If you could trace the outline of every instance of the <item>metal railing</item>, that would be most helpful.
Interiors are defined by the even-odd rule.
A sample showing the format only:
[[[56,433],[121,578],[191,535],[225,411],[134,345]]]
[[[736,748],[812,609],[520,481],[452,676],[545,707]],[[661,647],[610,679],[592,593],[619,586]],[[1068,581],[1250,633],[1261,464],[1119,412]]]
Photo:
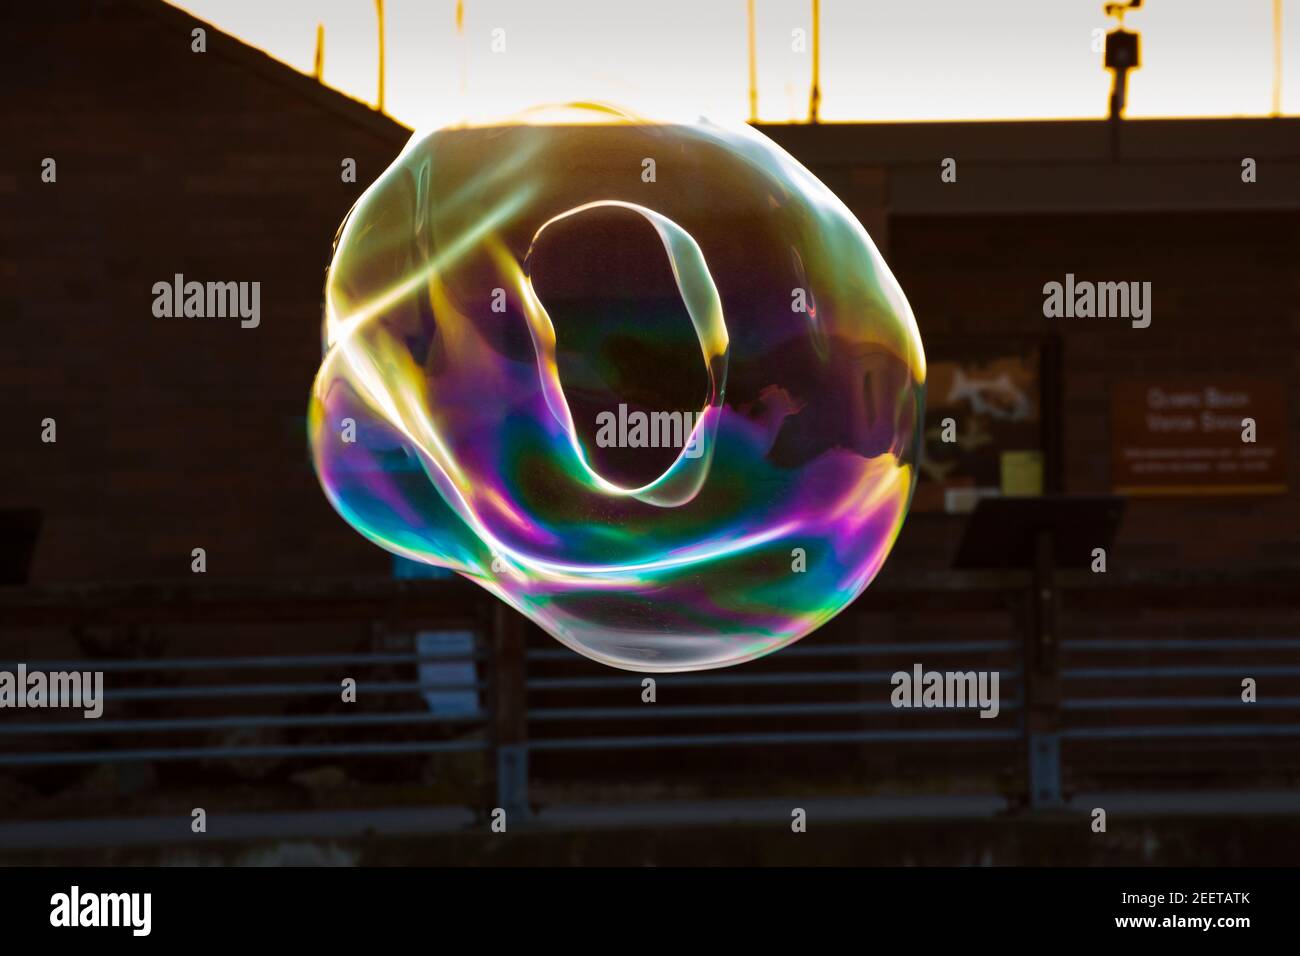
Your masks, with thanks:
[[[534,755],[716,750],[720,755],[746,749],[980,747],[1018,779],[1012,803],[1048,807],[1065,798],[1071,747],[1081,744],[1154,741],[1300,742],[1300,638],[1291,635],[1157,639],[1096,637],[1082,621],[1096,609],[1251,604],[1265,597],[1281,608],[1297,603],[1296,575],[1254,577],[1231,584],[1218,575],[1211,591],[1184,577],[1111,579],[1062,576],[1061,594],[1081,599],[1053,672],[1034,675],[1060,691],[1037,700],[1040,713],[1032,734],[1026,725],[1021,691],[1035,595],[1025,574],[962,573],[884,580],[822,634],[741,669],[654,675],[661,703],[640,703],[642,675],[603,670],[562,648],[544,645],[520,616],[460,582],[380,581],[280,586],[145,587],[11,591],[0,595],[0,667],[11,670],[19,657],[3,643],[15,628],[77,629],[92,625],[129,629],[202,623],[356,622],[390,637],[430,628],[460,627],[476,633],[476,650],[467,654],[427,654],[388,648],[380,639],[364,652],[245,654],[150,658],[25,660],[28,670],[99,670],[107,677],[103,718],[0,719],[0,771],[30,767],[213,760],[258,760],[481,753],[489,768],[491,793],[469,795],[525,816],[533,810],[529,758]],[[985,722],[969,713],[901,726],[889,698],[891,675],[918,660],[941,661],[947,670],[996,669],[1012,693],[1001,701],[999,717]],[[1009,638],[866,640],[855,613],[916,616],[919,602],[926,610],[1010,614],[1009,620],[989,627]],[[357,734],[363,737],[231,745],[211,740],[239,730]],[[441,714],[419,705],[421,694],[474,690],[481,704],[473,713]],[[420,663],[473,663],[477,676],[473,681],[421,681]],[[355,678],[358,702],[345,713],[334,710],[343,676]],[[384,739],[393,728],[437,728],[443,738]],[[1247,676],[1267,685],[1255,703],[1244,702],[1235,688]],[[292,714],[267,702],[297,701],[313,709]],[[171,706],[209,708],[210,713],[156,713]],[[385,698],[399,698],[396,710],[367,709]],[[1230,658],[1205,663],[1203,654]]]

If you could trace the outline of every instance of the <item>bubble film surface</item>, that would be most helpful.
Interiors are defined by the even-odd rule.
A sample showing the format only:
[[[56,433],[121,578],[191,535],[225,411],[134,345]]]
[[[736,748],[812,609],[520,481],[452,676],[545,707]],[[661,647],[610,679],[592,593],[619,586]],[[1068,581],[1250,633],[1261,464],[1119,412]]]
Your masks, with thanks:
[[[808,634],[856,598],[879,571],[901,527],[912,492],[924,397],[925,361],[915,321],[904,296],[862,226],[825,186],[771,141],[748,127],[649,122],[603,107],[537,111],[496,125],[451,127],[416,137],[355,205],[340,230],[326,285],[324,358],[310,396],[309,430],[315,467],[330,502],[357,531],[392,552],[464,574],[522,612],[567,646],[605,664],[640,671],[680,671],[729,665],[767,654]]]

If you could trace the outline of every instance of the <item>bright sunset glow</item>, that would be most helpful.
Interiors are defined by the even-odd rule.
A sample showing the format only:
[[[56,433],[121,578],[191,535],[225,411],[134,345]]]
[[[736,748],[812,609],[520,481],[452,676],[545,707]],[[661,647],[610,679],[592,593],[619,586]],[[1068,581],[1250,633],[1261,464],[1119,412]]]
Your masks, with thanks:
[[[538,0],[463,0],[463,31],[456,31],[457,0],[386,0],[386,111],[408,125],[425,126],[469,116],[509,114],[536,103],[605,98],[652,116],[707,115],[730,120],[748,118],[748,57],[746,0]],[[823,121],[1097,118],[1105,114],[1109,84],[1093,32],[1111,28],[1100,0],[911,0],[821,0]],[[1142,35],[1142,67],[1130,78],[1129,117],[1267,115],[1273,111],[1275,0],[1149,0],[1125,21]],[[324,82],[358,99],[374,104],[377,94],[377,8],[371,0],[185,0],[176,5],[307,73],[312,73],[318,23],[325,25]],[[754,0],[759,118],[770,123],[807,119],[811,60],[811,0]],[[1282,0],[1281,113],[1300,113],[1300,3]],[[494,30],[503,30],[505,50],[493,52]],[[796,51],[795,30],[805,30],[807,49]]]

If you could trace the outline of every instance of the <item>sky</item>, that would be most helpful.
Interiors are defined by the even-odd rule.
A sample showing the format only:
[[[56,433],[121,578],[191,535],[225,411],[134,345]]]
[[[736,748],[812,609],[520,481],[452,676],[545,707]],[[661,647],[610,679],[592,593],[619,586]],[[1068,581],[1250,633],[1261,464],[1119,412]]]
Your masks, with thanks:
[[[708,116],[722,122],[749,118],[747,0],[463,0],[463,24],[457,29],[457,0],[385,0],[386,76],[384,111],[414,128],[503,117],[542,103],[601,100],[652,118]],[[1102,65],[1100,36],[1114,24],[1097,0],[821,0],[821,121],[854,121],[1097,118],[1106,113],[1110,80]],[[1281,113],[1300,115],[1300,0],[1148,0],[1124,22],[1142,35],[1142,67],[1130,75],[1128,116],[1269,116],[1274,110],[1274,7],[1282,7]],[[375,0],[177,0],[174,4],[303,71],[312,73],[318,23],[325,27],[323,82],[367,103],[377,103],[377,21]],[[758,119],[769,123],[807,120],[811,74],[811,0],[754,0]]]

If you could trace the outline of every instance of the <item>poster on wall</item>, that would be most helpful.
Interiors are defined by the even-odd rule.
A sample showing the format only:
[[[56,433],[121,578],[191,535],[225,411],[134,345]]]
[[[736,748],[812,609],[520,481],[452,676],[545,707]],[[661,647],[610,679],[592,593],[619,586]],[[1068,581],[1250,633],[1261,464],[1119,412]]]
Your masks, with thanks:
[[[1113,385],[1111,399],[1112,488],[1119,493],[1144,496],[1277,494],[1287,491],[1285,445],[1287,426],[1284,383],[1278,379],[1236,379],[1128,381]]]
[[[1012,343],[994,339],[987,342],[963,343],[961,349],[936,348],[927,365],[927,402],[923,446],[912,509],[958,513],[971,511],[982,496],[1042,495],[1044,483],[1044,452],[1042,434],[1041,348],[1038,342]]]

